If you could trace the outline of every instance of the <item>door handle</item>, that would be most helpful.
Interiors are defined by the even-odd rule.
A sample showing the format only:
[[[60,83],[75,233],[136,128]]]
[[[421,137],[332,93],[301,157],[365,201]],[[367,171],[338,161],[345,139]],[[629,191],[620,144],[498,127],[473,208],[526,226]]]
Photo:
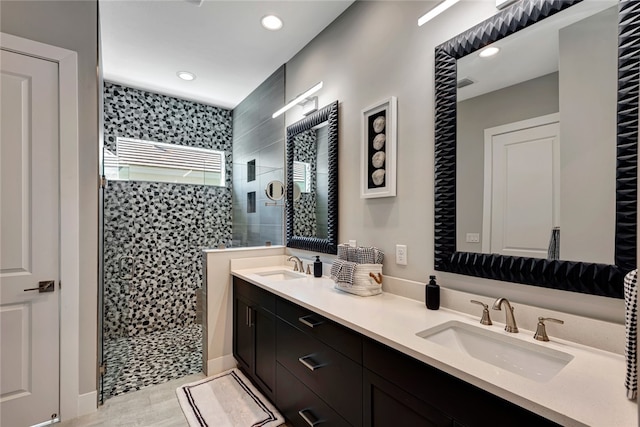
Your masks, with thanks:
[[[250,307],[246,307],[246,324],[248,327],[252,327],[253,325],[254,320],[253,317],[253,309]]]
[[[132,280],[134,276],[135,270],[135,261],[134,257],[130,256],[122,256],[119,260],[119,278],[122,280]],[[126,259],[128,262],[128,272],[125,272],[125,265],[124,263]]]
[[[36,291],[36,290],[40,293],[50,292],[54,292],[55,288],[55,281],[51,280],[47,280],[49,281],[42,281],[38,282],[38,287],[32,288],[24,289],[25,293],[27,291]]]

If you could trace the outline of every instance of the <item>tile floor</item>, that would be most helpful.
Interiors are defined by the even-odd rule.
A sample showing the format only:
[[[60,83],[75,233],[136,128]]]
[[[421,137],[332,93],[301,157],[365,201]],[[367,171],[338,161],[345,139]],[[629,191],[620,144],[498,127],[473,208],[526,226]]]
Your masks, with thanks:
[[[205,378],[204,374],[200,373],[173,380],[109,399],[94,413],[57,424],[56,427],[157,427],[189,427],[179,404],[175,391],[181,385]],[[281,427],[293,427],[288,422]]]
[[[202,371],[202,327],[198,324],[160,331],[136,337],[112,339],[105,342],[105,361],[107,365],[107,373],[104,378],[104,395],[105,401],[113,397],[145,388],[149,386],[184,377]]]
[[[162,384],[156,385],[108,399],[95,413],[57,424],[61,427],[91,427],[95,426],[116,427],[189,427],[178,402],[175,391],[181,385],[204,378],[204,374],[200,373],[169,381]]]

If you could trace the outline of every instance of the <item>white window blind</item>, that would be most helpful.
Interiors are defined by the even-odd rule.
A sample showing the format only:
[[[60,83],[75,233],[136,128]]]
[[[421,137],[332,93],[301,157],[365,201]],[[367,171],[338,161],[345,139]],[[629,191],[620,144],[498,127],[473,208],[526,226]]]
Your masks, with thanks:
[[[298,185],[301,191],[302,192],[306,193],[310,192],[310,165],[309,163],[294,161],[293,178],[294,184]]]
[[[117,155],[105,150],[104,161],[105,173],[108,179],[167,182],[193,184],[225,186],[225,153],[222,151],[126,138],[117,138]]]

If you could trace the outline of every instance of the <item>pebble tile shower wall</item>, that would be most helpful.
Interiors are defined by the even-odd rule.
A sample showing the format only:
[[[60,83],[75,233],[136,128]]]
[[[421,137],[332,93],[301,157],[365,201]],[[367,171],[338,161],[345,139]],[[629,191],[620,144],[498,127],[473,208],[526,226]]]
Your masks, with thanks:
[[[104,357],[107,367],[102,386],[103,399],[202,371],[202,328],[196,319],[196,290],[202,286],[201,249],[214,246],[231,240],[231,154],[232,116],[229,110],[160,95],[105,82],[104,96],[105,149],[116,155],[116,138],[122,137],[220,150],[226,153],[226,187],[151,182],[109,181],[104,193]]]

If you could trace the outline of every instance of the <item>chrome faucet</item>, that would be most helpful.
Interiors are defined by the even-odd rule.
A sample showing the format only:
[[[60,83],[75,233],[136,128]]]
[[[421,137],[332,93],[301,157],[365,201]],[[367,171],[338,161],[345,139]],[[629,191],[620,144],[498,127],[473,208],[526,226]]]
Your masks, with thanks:
[[[483,307],[482,319],[481,317],[480,323],[484,325],[492,325],[492,322],[490,318],[490,314],[488,309],[488,305],[476,300],[472,300],[469,302],[480,305]]]
[[[303,264],[301,260],[296,256],[291,256],[286,260],[289,261],[293,261],[294,263],[294,271],[304,272]]]
[[[507,308],[506,313],[506,320],[505,331],[512,333],[518,333],[518,329],[513,312],[514,309],[506,298],[498,298],[494,303],[492,309],[501,311],[502,304],[505,304]]]
[[[564,324],[564,321],[554,318],[550,318],[538,317],[538,322],[536,331],[534,335],[534,339],[541,341],[549,341],[549,338],[547,334],[545,325],[544,321],[549,321],[561,324]]]

